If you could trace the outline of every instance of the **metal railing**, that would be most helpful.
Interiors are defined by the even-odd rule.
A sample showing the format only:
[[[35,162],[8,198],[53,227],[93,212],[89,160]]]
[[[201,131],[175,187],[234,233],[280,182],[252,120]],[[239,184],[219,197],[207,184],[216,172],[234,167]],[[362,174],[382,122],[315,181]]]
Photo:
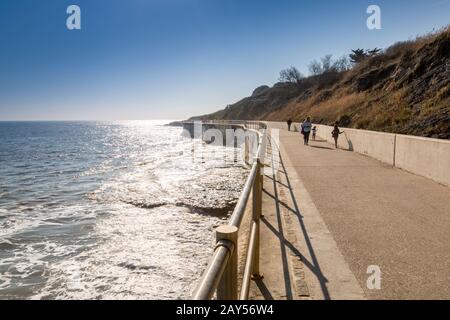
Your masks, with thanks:
[[[262,209],[262,200],[263,178],[262,173],[267,134],[267,127],[264,123],[255,121],[209,121],[204,123],[228,126],[241,126],[247,131],[258,132],[258,148],[252,164],[251,170],[239,199],[229,221],[228,225],[217,227],[216,232],[216,245],[213,256],[202,276],[191,298],[195,300],[209,300],[213,298],[215,292],[217,300],[248,300],[251,279],[262,279],[259,268],[260,244],[260,221]],[[238,236],[250,197],[252,198],[252,218],[244,270],[240,292],[238,294]],[[245,153],[249,152],[248,139],[246,134],[245,147]]]

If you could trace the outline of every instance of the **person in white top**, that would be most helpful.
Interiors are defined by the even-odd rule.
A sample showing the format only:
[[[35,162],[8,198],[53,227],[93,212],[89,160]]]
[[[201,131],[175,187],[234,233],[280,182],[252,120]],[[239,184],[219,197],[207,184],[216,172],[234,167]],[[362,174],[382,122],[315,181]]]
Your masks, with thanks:
[[[304,138],[304,143],[305,145],[309,145],[309,137],[311,132],[312,126],[311,122],[310,121],[310,117],[309,117],[305,119],[305,120],[301,125],[301,133],[303,134]]]

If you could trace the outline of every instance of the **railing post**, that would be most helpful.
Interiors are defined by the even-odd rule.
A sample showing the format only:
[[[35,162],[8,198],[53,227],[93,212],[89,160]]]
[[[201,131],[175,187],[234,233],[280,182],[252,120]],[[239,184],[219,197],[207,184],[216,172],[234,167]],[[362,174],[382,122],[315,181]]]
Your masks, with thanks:
[[[244,140],[245,138],[244,147],[244,160],[245,164],[248,164],[249,162],[249,138],[247,134],[246,133]]]
[[[261,163],[259,156],[256,160],[257,164],[257,167],[255,179],[253,187],[253,201],[252,205],[253,213],[253,221],[256,226],[256,232],[255,247],[253,257],[252,266],[253,264],[252,273],[252,277],[254,280],[261,279],[262,277],[259,266],[260,264],[260,220],[262,212],[262,169]]]
[[[217,288],[217,300],[238,300],[237,283],[237,276],[238,254],[238,228],[233,226],[225,225],[226,226],[221,226],[216,229],[216,238],[217,242],[224,240],[229,241],[234,244],[234,251],[233,249],[230,256],[221,279]]]
[[[261,153],[259,156],[259,160],[261,164],[261,176],[262,178],[264,175],[265,170],[264,166],[266,153],[267,149],[267,144],[266,146],[267,140],[266,131],[263,132],[261,139]],[[263,188],[263,179],[261,178],[261,191]]]

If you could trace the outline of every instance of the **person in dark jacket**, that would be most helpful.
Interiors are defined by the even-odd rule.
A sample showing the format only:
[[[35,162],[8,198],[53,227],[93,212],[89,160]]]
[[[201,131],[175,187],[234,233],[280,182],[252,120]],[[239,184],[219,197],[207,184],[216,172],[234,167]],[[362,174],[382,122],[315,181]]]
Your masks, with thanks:
[[[290,118],[287,120],[288,130],[291,131],[291,126],[293,122],[291,118]]]
[[[315,125],[312,129],[312,138],[314,142],[316,140],[316,136],[317,130],[318,130],[316,126]]]
[[[338,126],[338,123],[335,123],[334,128],[332,132],[332,137],[334,138],[335,142],[335,147],[337,150],[338,146],[338,139],[340,134],[344,133],[345,132],[341,132]]]

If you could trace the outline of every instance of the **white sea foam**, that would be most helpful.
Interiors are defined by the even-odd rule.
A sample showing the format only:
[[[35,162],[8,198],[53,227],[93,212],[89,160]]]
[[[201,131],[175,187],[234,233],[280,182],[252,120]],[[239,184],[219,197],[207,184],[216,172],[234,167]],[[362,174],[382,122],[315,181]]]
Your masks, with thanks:
[[[11,145],[10,173],[7,177],[7,185],[16,188],[15,192],[4,191],[13,197],[0,198],[0,232],[0,298],[99,299],[143,299],[156,298],[165,299],[188,298],[212,252],[214,237],[213,228],[221,223],[232,208],[240,192],[246,171],[239,166],[220,162],[220,158],[233,150],[211,146],[201,150],[203,161],[192,161],[190,150],[202,143],[181,137],[181,129],[160,127],[131,122],[127,123],[107,123],[55,124],[55,128],[33,128],[49,139],[35,139],[32,146],[38,149],[25,152]]]

